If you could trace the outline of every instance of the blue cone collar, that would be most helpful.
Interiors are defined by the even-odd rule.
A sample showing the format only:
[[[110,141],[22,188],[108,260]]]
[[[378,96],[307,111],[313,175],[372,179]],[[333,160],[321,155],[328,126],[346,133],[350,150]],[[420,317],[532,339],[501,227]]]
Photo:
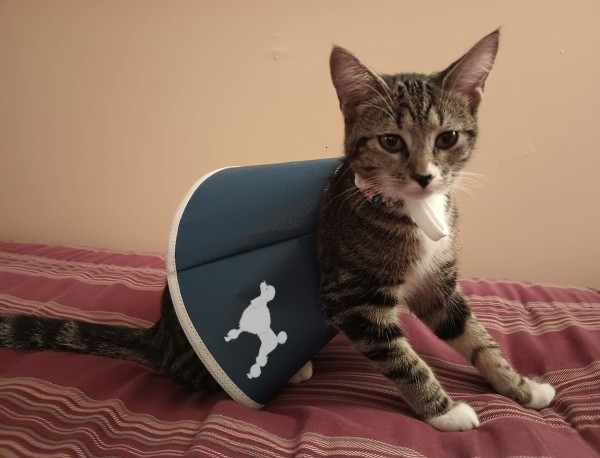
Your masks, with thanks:
[[[251,408],[260,408],[285,385],[290,378],[324,345],[336,334],[326,323],[318,299],[319,277],[316,255],[316,229],[319,203],[328,179],[340,164],[339,158],[289,163],[221,169],[205,176],[192,187],[181,204],[173,221],[167,253],[167,275],[169,287],[179,321],[191,345],[216,380],[232,398]]]

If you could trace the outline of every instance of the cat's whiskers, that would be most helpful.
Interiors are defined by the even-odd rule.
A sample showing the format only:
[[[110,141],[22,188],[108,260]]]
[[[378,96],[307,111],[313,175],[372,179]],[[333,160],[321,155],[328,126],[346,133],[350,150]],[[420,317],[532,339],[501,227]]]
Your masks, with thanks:
[[[368,188],[376,194],[381,194],[385,195],[384,193],[387,183],[386,178],[382,177],[373,177],[363,180],[368,184]]]
[[[482,188],[482,184],[478,181],[474,179],[469,177],[457,176],[455,179],[455,183],[462,185],[467,186],[478,188]]]
[[[472,188],[482,188],[483,186],[475,177],[479,178],[484,177],[480,174],[470,172],[460,171],[452,174],[451,179],[451,184],[452,188],[458,190],[463,191],[470,195],[473,195]]]
[[[360,210],[364,204],[366,204],[370,199],[366,196],[362,190],[355,186],[352,187],[332,197],[330,201],[325,205],[328,206],[334,203],[340,207],[341,209],[347,200],[356,196],[360,197],[360,204],[357,210]],[[379,194],[384,190],[382,181],[386,178],[376,176],[364,179],[364,182],[368,185],[368,189],[378,194]],[[340,197],[344,199],[340,203],[339,201]],[[351,171],[350,167],[347,171]]]
[[[461,171],[456,174],[456,178],[459,183],[479,188],[483,188],[483,184],[479,181],[482,179],[487,180],[485,176],[480,174],[469,172]]]
[[[342,201],[337,204],[339,208],[342,208],[348,199],[352,198],[354,196],[358,195],[358,197],[362,197],[366,198],[358,188],[351,188],[339,194],[332,198],[333,199],[326,204],[328,205],[332,204],[335,200],[340,198],[341,197],[345,197]]]
[[[459,183],[455,183],[452,185],[452,189],[455,190],[467,193],[468,195],[472,196],[474,195],[469,188]]]
[[[347,197],[339,204],[342,205],[348,197],[351,197],[351,194],[359,191],[356,187],[352,187],[332,197],[330,201],[325,205],[327,206],[333,204],[335,201],[341,197]],[[348,168],[344,170],[343,170],[341,174],[340,175],[340,179],[344,177],[345,177],[345,175],[352,172],[352,168]]]
[[[380,176],[363,179],[364,182],[368,184],[368,189],[375,193],[392,200],[392,201],[396,201],[400,200],[394,191],[397,191],[405,187],[405,181],[399,178],[388,175]]]
[[[486,176],[482,174],[479,173],[462,170],[461,169],[458,173],[462,175],[468,176],[472,176],[477,177],[486,178]]]

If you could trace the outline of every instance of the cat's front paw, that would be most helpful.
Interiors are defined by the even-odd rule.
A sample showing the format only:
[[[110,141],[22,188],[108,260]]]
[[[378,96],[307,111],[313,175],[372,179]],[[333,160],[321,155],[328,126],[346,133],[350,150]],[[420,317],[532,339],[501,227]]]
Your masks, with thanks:
[[[531,401],[523,406],[538,410],[542,409],[548,406],[552,401],[555,395],[555,390],[550,384],[546,383],[539,383],[526,378],[526,381],[531,391]]]
[[[443,431],[466,431],[478,427],[480,424],[476,413],[468,404],[462,403],[456,403],[446,414],[427,419],[426,422],[428,423],[438,430]]]

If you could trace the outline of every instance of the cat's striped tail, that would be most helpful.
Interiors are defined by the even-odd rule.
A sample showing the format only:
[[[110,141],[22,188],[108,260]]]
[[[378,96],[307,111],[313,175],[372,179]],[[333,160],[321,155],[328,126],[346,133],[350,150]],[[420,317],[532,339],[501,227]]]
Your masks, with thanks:
[[[148,329],[126,327],[25,315],[7,317],[0,317],[0,347],[27,350],[58,350],[140,361],[148,361],[148,350],[147,341],[152,328]]]

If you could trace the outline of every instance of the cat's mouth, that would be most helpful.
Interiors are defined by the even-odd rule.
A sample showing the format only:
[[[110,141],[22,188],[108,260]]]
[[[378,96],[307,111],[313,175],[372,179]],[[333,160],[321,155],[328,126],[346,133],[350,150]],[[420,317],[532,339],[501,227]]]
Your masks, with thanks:
[[[391,179],[387,181],[384,177],[365,179],[360,174],[355,174],[355,186],[370,200],[382,201],[389,206],[395,205],[406,200],[423,200],[442,191],[442,186],[435,182],[425,187],[420,186],[415,183],[400,184]]]
[[[403,194],[405,199],[408,198],[408,199],[419,200],[425,199],[438,192],[438,191],[433,188],[421,188],[417,189],[412,189],[404,191]]]

